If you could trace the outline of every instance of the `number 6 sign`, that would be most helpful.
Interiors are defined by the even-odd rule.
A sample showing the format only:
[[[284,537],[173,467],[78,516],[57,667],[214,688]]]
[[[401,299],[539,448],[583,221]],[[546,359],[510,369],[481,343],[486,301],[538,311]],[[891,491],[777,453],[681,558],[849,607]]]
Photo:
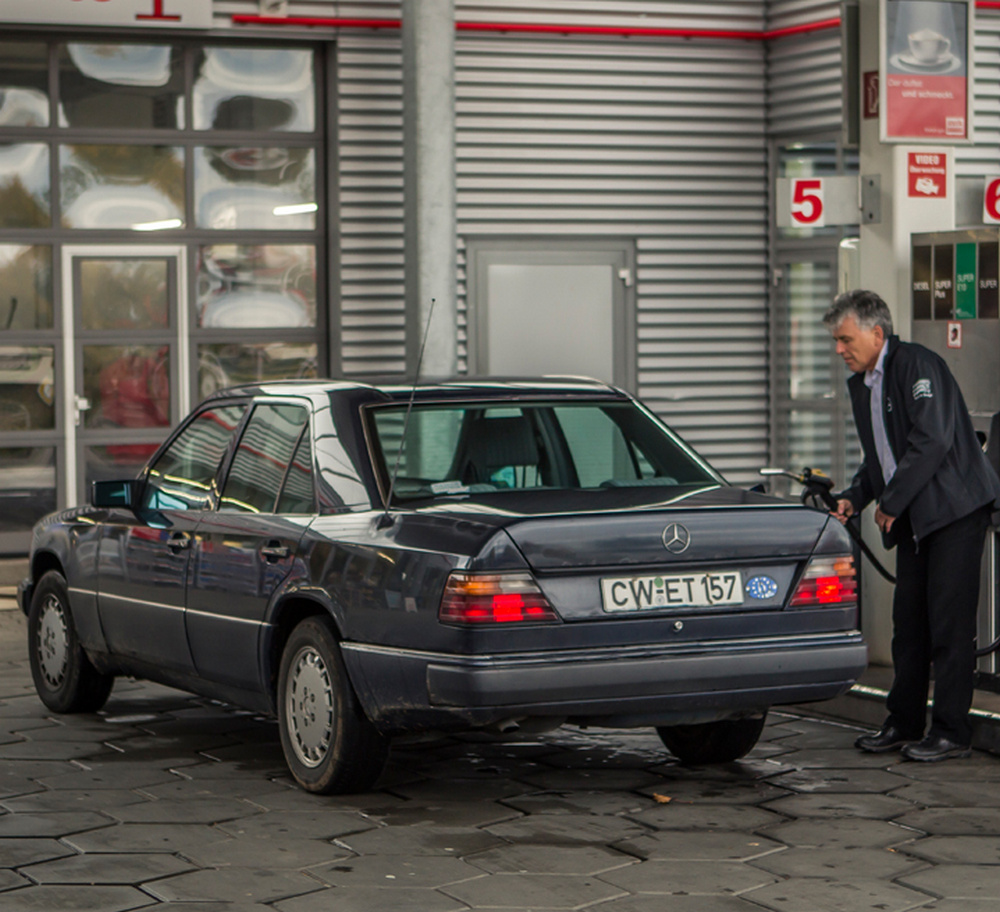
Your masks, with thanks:
[[[1000,223],[1000,178],[987,179],[984,195],[984,203],[983,222],[986,224],[993,224]]]
[[[820,178],[792,179],[791,212],[791,220],[793,225],[799,227],[821,227],[825,225],[825,215],[823,182]]]

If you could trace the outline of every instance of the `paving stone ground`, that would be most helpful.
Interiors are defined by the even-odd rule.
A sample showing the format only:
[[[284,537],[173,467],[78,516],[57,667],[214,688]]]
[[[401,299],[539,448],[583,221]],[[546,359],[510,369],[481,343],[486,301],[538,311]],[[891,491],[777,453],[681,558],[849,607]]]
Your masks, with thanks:
[[[312,797],[294,787],[285,770],[273,721],[148,683],[119,681],[103,713],[68,718],[51,715],[35,697],[25,656],[23,618],[0,603],[0,911],[5,912],[266,912],[420,912],[590,910],[597,912],[907,912],[1000,912],[1000,758],[979,751],[969,760],[927,766],[860,754],[851,747],[858,730],[789,711],[772,711],[762,741],[745,761],[715,768],[683,768],[673,761],[652,731],[610,732],[567,727],[539,737],[413,737],[395,742],[387,772],[371,794],[345,797]]]

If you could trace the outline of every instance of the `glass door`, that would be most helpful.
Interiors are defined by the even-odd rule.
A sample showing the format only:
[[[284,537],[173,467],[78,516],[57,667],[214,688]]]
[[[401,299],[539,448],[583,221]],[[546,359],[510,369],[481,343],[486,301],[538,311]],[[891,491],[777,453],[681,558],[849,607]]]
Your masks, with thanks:
[[[133,477],[190,405],[186,307],[181,304],[186,288],[183,247],[71,247],[63,248],[64,300],[70,304],[62,311],[66,358],[64,377],[67,452],[66,495],[69,504],[87,500],[91,481]]]

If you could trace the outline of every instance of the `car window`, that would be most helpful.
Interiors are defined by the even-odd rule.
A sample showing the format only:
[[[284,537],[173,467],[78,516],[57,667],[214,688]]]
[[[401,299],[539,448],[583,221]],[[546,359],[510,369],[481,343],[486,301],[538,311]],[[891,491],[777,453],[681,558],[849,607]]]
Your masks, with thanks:
[[[257,513],[274,513],[277,498],[308,418],[308,410],[303,406],[279,403],[262,403],[255,406],[237,447],[223,489],[219,505],[220,510]]]
[[[212,484],[231,439],[243,416],[246,406],[239,404],[207,409],[197,414],[157,459],[149,470],[142,504],[146,509],[161,510],[206,509],[212,490]]]
[[[276,509],[277,513],[312,513],[316,511],[312,466],[312,449],[309,434],[303,434],[288,468]]]
[[[403,440],[405,405],[374,408],[374,424],[384,461],[384,476],[391,479],[399,455],[394,492],[400,499],[524,490],[565,489],[598,489],[616,487],[718,484],[722,480],[688,448],[636,404],[629,402],[559,402],[494,406],[473,403],[459,406],[414,405]]]

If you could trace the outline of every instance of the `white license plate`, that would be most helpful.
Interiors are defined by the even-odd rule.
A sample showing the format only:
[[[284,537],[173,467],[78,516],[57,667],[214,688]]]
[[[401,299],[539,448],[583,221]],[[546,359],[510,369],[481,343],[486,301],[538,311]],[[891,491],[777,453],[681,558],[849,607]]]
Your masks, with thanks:
[[[659,608],[711,607],[743,604],[742,575],[740,571],[719,571],[714,572],[671,575],[607,578],[601,580],[603,603],[605,612],[626,611],[636,611]]]

